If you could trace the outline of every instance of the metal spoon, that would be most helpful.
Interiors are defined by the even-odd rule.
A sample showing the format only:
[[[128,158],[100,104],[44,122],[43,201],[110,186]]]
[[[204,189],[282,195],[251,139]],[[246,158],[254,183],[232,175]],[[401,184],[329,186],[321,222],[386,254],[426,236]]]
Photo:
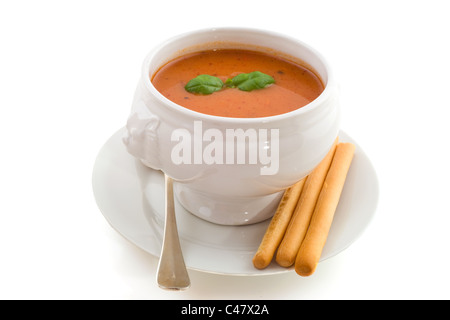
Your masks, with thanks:
[[[173,180],[165,174],[165,222],[164,235],[161,254],[158,266],[157,277],[158,284],[161,288],[171,290],[182,290],[190,287],[190,281],[183,257],[179,240],[176,222],[173,191]]]

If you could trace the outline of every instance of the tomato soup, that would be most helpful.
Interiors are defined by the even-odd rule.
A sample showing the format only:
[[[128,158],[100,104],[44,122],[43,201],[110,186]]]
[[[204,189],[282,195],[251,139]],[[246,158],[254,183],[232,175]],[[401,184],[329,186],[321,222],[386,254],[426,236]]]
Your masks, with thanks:
[[[162,66],[153,76],[151,80],[156,89],[168,99],[186,108],[205,114],[227,117],[242,118],[249,118],[273,116],[293,111],[306,105],[318,97],[324,89],[321,79],[312,71],[301,65],[273,55],[260,52],[237,49],[220,49],[197,52],[185,55],[175,59]],[[190,80],[200,75],[205,74],[220,78],[223,82],[242,73],[249,73],[258,71],[271,76],[276,82],[265,88],[249,91],[244,91],[234,88],[223,87],[224,89],[207,95],[188,92],[185,87]]]

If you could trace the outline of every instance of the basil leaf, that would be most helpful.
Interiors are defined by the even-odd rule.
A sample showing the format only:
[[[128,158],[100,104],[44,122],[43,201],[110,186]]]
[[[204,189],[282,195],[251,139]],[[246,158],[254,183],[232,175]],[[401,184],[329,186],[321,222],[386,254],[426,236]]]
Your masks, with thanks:
[[[269,85],[274,83],[276,81],[272,77],[259,71],[255,71],[247,74],[245,73],[240,74],[231,79],[228,79],[226,82],[227,85],[231,87],[236,87],[244,91],[251,91],[257,89],[261,89],[266,87]]]
[[[198,76],[187,83],[185,87],[185,90],[192,93],[196,93],[208,95],[213,93],[213,92],[221,90],[223,86],[223,82],[220,78],[212,76],[205,74]]]

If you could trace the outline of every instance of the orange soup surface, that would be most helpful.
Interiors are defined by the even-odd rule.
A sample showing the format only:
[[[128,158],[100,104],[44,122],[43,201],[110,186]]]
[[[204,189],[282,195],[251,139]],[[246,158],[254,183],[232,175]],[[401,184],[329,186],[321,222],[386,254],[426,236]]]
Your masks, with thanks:
[[[193,53],[174,59],[162,67],[153,75],[152,82],[156,89],[168,99],[186,108],[205,114],[227,117],[244,118],[266,117],[286,113],[302,107],[314,100],[323,92],[324,86],[320,78],[313,72],[299,64],[268,54],[252,51],[236,49],[221,49]],[[208,95],[192,93],[185,90],[186,83],[201,74],[219,77],[223,82],[241,73],[249,73],[259,71],[273,77],[276,82],[265,88],[248,91],[242,91],[236,88],[226,88]]]

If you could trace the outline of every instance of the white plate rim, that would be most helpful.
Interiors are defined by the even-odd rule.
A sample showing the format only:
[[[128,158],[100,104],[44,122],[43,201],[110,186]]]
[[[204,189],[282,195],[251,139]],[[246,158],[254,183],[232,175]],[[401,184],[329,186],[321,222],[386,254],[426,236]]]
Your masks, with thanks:
[[[126,128],[121,128],[112,135],[101,148],[96,158],[92,175],[93,192],[97,205],[104,217],[113,228],[126,239],[159,259],[162,238],[163,215],[160,203],[158,211],[152,203],[162,201],[163,183],[162,174],[144,166],[127,152],[121,140]],[[356,147],[355,154],[327,241],[320,262],[330,258],[346,249],[360,237],[371,222],[375,214],[379,195],[379,186],[375,170],[368,157],[354,139],[341,130],[339,134],[340,141],[353,143]],[[292,271],[294,268],[283,268],[272,262],[265,270],[259,270],[253,267],[251,260],[259,242],[253,239],[246,249],[227,248],[226,244],[220,242],[217,247],[191,240],[180,231],[180,240],[188,269],[214,274],[244,276],[254,276],[278,274]],[[241,233],[246,230],[261,237],[270,221],[248,226],[218,226],[202,220],[186,212],[176,200],[177,220],[186,220],[191,225],[196,224],[201,225],[204,231],[211,229],[233,233],[236,229]],[[151,183],[143,182],[141,176],[150,173],[153,179]],[[209,256],[220,260],[211,266],[203,256]],[[161,175],[160,181],[155,180],[157,174]],[[238,266],[231,266],[233,260]],[[155,200],[156,191],[158,187],[158,196]]]

